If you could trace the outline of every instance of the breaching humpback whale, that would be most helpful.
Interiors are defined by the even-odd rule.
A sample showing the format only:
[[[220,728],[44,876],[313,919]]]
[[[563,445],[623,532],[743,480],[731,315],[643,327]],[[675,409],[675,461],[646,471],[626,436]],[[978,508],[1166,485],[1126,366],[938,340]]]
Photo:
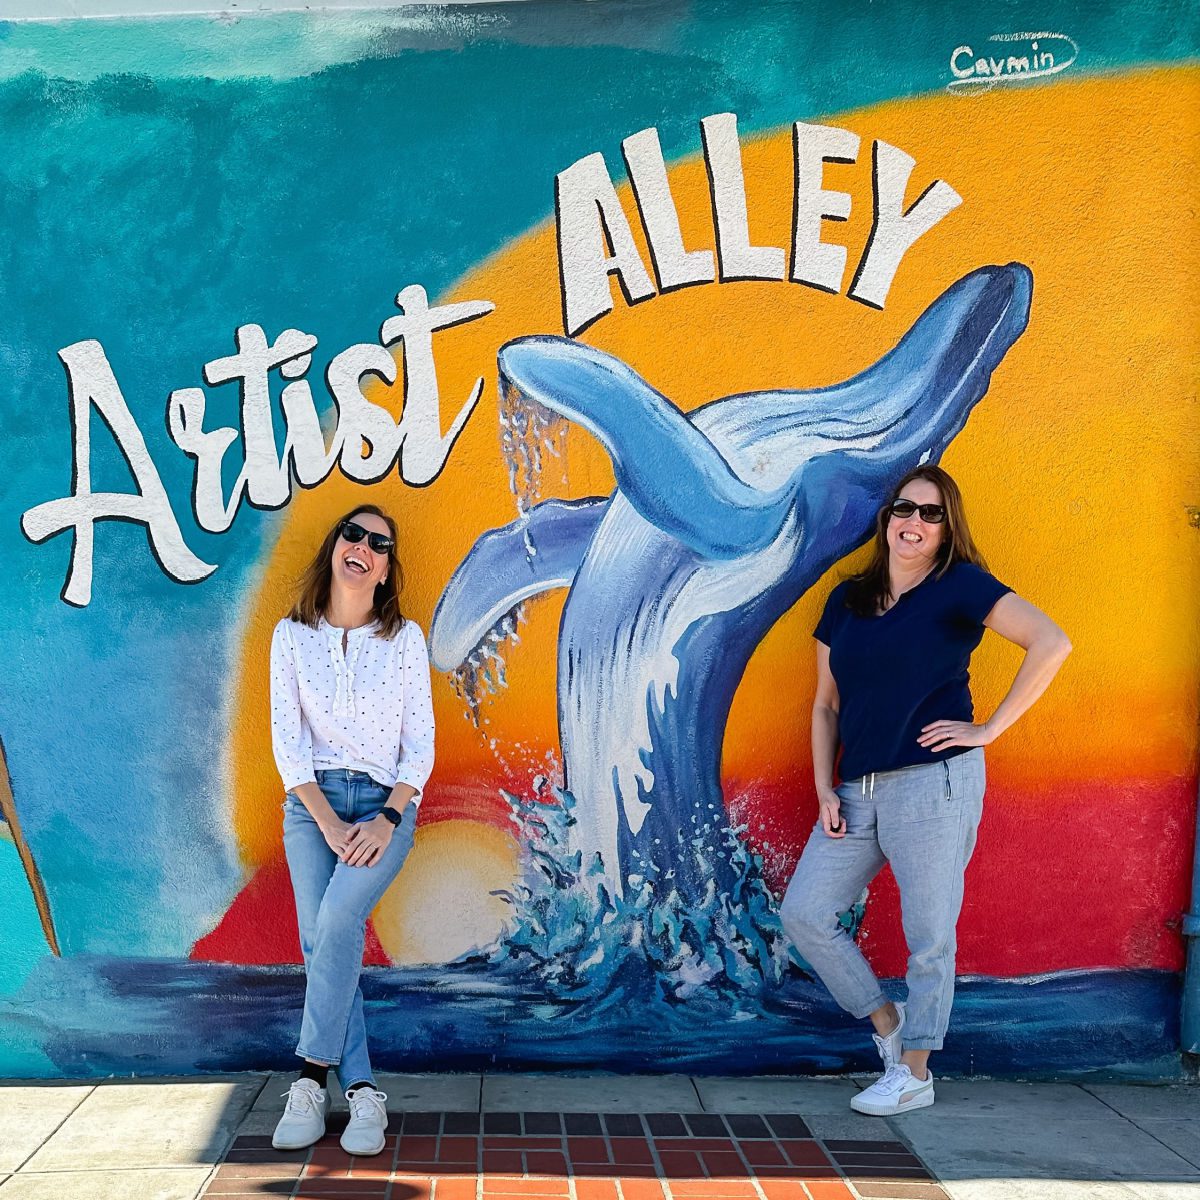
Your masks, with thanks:
[[[500,384],[591,431],[611,456],[618,485],[612,495],[573,501],[546,500],[506,527],[483,533],[454,573],[438,604],[431,631],[432,658],[439,670],[459,667],[517,603],[554,588],[569,588],[558,635],[558,718],[566,788],[575,796],[573,847],[619,891],[630,876],[644,877],[661,896],[673,889],[684,902],[729,884],[721,844],[727,828],[719,771],[726,718],[748,658],[773,623],[836,562],[870,537],[877,512],[899,476],[917,464],[938,460],[989,387],[992,374],[1028,323],[1032,290],[1031,271],[1015,263],[973,270],[932,303],[893,349],[867,370],[837,385],[804,390],[761,391],[722,397],[686,415],[621,360],[572,340],[548,335],[518,338],[499,351]]]

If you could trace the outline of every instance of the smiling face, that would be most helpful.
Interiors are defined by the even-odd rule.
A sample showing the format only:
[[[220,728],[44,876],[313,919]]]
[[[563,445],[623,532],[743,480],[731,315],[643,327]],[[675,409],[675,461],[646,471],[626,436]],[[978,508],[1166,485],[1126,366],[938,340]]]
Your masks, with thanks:
[[[933,566],[947,530],[947,522],[929,523],[922,520],[918,510],[905,519],[892,515],[887,519],[886,534],[892,567],[910,570]],[[943,505],[944,501],[939,488],[929,480],[917,478],[908,482],[894,498],[909,500],[918,505],[929,504]]]
[[[371,549],[368,536],[355,543],[347,541],[340,533],[333,547],[332,562],[332,578],[334,586],[372,593],[377,585],[386,578],[390,561],[388,552],[380,553]],[[393,536],[387,522],[380,516],[370,513],[359,513],[350,518],[352,522],[371,533],[378,533],[389,539]]]

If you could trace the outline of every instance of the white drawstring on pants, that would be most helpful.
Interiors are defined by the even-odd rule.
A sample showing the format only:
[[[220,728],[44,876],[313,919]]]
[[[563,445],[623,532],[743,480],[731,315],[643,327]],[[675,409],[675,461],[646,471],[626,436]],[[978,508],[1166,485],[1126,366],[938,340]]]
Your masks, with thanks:
[[[869,800],[873,801],[876,773],[873,772],[861,778],[862,799]],[[941,760],[945,775],[945,800],[950,801],[953,795],[949,762],[945,760]]]

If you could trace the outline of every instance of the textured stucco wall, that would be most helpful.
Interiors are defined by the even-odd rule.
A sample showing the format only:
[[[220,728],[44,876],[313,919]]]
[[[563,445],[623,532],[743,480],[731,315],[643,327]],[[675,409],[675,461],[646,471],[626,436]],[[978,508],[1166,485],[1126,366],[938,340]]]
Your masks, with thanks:
[[[962,406],[961,432],[918,407],[905,418],[964,487],[974,533],[995,573],[1066,628],[1076,650],[1041,705],[989,750],[989,800],[959,932],[962,999],[947,1070],[1172,1072],[1197,785],[1197,468],[1196,5],[1163,1],[1135,6],[898,4],[870,9],[708,0],[701,4],[481,5],[410,11],[0,24],[0,348],[2,632],[0,1075],[219,1069],[287,1063],[301,981],[266,712],[266,647],[296,575],[333,517],[369,498],[400,519],[409,613],[434,632],[438,758],[412,860],[371,921],[367,991],[382,1062],[417,1066],[544,1063],[728,1070],[862,1065],[858,1036],[788,962],[770,908],[811,828],[812,626],[831,585],[862,559],[854,530],[825,535],[778,515],[850,487],[820,441],[855,409],[868,429],[933,360],[931,390]],[[497,353],[512,338],[566,334],[620,359],[684,414],[749,391],[797,391],[784,407],[804,436],[721,450],[746,489],[702,487],[712,442],[661,434],[654,406],[634,385],[616,388],[596,419],[559,419],[498,388]],[[629,504],[658,531],[723,566],[644,643],[591,665],[593,684],[570,693],[558,648],[632,595],[654,610],[681,580],[670,554],[646,555],[638,527],[606,518],[574,591],[522,549],[451,586],[478,539],[551,501],[609,497]],[[598,846],[622,818],[670,823],[701,801],[730,812],[742,840],[719,843],[721,895],[663,906],[626,877],[623,902],[609,909],[552,838],[539,847],[532,798],[554,801],[564,773],[582,784],[575,811]],[[1027,327],[990,362],[983,392],[966,401],[985,301],[935,303],[958,281],[1003,267],[1033,282]],[[886,876],[870,889],[862,938],[882,975],[904,974],[895,886]],[[1000,702],[1020,655],[993,635],[976,655],[973,685],[981,714]],[[315,429],[349,448],[385,412],[394,455],[323,466]],[[921,349],[901,352],[899,374],[854,393],[838,386],[885,357],[926,313]],[[584,507],[542,546],[577,567],[596,525]],[[222,469],[197,434],[235,430]],[[783,494],[805,461],[821,490]],[[876,452],[871,487],[903,468]]]

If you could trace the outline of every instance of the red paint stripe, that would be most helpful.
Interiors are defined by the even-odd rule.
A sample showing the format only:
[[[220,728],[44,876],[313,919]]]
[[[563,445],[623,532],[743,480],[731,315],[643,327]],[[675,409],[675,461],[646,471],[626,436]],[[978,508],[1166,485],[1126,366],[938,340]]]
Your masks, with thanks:
[[[1182,969],[1184,952],[1178,921],[1188,905],[1197,784],[1190,778],[1152,780],[1102,780],[1048,785],[1037,793],[996,780],[989,787],[976,853],[967,873],[964,907],[959,924],[958,973],[1005,977],[1071,969],[1134,968]],[[253,964],[300,962],[293,898],[285,861],[280,857],[259,868],[211,934],[196,942],[192,958]],[[743,786],[727,781],[734,819],[749,826],[751,841],[763,852],[770,885],[782,893],[816,815],[812,788],[779,779]],[[872,886],[863,946],[874,968],[884,976],[903,975],[907,953],[901,930],[899,897],[887,869]],[[421,820],[472,819],[512,831],[496,782],[482,781],[440,789],[423,800]],[[369,925],[367,963],[385,965],[389,960]]]
[[[260,867],[238,895],[213,931],[195,943],[189,957],[198,960],[258,965],[295,964],[302,962],[294,900],[288,868],[281,851],[279,856]],[[390,961],[375,932],[372,923],[367,922],[364,962],[368,965],[390,965]]]
[[[1196,781],[1188,777],[1147,780],[1098,780],[1048,785],[1036,793],[995,780],[989,785],[977,847],[967,872],[964,904],[958,928],[958,973],[1005,977],[1069,969],[1140,968],[1181,969],[1184,952],[1178,921],[1188,902],[1194,834]],[[801,788],[779,780],[743,788],[728,782],[725,794],[738,796],[732,807],[736,819],[748,823],[752,842],[764,852],[770,884],[781,893],[817,816],[811,782]],[[900,925],[900,898],[887,869],[871,888],[863,947],[875,970],[885,976],[903,975],[907,956]]]

